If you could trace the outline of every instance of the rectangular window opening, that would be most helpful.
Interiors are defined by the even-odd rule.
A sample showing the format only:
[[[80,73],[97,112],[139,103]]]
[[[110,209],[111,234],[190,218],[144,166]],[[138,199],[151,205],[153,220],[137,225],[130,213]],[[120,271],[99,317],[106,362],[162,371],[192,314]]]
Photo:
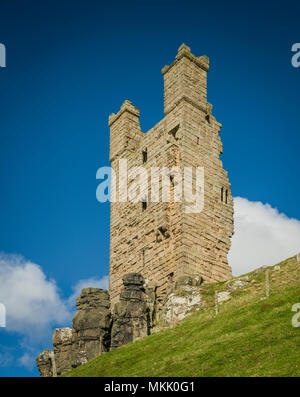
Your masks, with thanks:
[[[145,149],[142,153],[143,159],[143,163],[146,163],[147,161],[147,149]]]
[[[142,251],[142,265],[144,268],[145,264],[145,248],[143,248]]]

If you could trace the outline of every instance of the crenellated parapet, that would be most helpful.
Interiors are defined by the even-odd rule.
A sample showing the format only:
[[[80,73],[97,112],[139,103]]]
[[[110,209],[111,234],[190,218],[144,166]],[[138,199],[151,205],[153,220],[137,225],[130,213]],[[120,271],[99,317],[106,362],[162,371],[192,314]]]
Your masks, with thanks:
[[[192,54],[190,48],[183,43],[179,48],[174,62],[170,65],[165,66],[162,70],[162,72],[164,79],[164,112],[166,116],[171,111],[182,101],[188,101],[207,113],[209,109],[207,102],[207,73],[209,70],[209,58],[205,55],[198,57]]]
[[[139,118],[140,114],[139,109],[132,105],[131,101],[125,100],[121,107],[119,112],[115,115],[114,113],[109,116],[110,138],[110,161],[112,162],[121,156],[126,157],[128,153],[134,150],[137,145],[143,134],[140,128],[140,123]]]

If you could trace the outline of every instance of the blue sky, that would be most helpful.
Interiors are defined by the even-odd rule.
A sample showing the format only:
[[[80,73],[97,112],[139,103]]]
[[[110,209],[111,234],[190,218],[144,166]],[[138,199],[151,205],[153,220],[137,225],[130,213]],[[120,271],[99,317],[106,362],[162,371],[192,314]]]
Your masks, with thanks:
[[[187,43],[195,55],[209,55],[211,68],[208,77],[208,101],[213,104],[213,114],[223,125],[221,136],[224,146],[223,163],[229,174],[233,195],[269,204],[288,217],[300,219],[299,148],[300,68],[292,68],[291,61],[293,43],[300,42],[299,19],[300,6],[298,1],[205,2],[193,1],[114,2],[103,4],[99,1],[34,1],[0,0],[0,43],[5,44],[7,52],[7,67],[0,70],[0,252],[21,255],[25,260],[40,266],[47,280],[55,280],[60,298],[67,300],[80,280],[92,278],[100,279],[108,274],[109,260],[109,205],[96,202],[96,170],[108,164],[109,138],[108,115],[117,111],[124,100],[129,99],[141,110],[141,128],[145,132],[163,117],[163,81],[160,68],[172,62],[181,43]],[[0,328],[0,376],[37,376],[37,370],[18,362],[21,354],[35,354],[27,345],[33,342],[17,328],[15,332]]]

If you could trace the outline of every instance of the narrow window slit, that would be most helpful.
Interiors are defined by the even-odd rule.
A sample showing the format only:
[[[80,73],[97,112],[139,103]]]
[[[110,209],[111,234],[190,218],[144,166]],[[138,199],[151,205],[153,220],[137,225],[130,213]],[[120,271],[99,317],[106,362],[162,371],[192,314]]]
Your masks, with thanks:
[[[147,149],[145,149],[142,153],[143,159],[143,163],[146,163],[147,161]]]
[[[172,186],[174,187],[174,175],[169,175],[170,181]]]

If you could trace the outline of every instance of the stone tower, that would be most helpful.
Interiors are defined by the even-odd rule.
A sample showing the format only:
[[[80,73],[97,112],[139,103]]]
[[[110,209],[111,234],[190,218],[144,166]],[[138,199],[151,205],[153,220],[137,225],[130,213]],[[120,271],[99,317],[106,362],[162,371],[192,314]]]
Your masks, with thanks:
[[[181,167],[204,167],[204,207],[200,213],[188,213],[183,202],[151,202],[150,192],[147,203],[139,202],[122,202],[122,197],[111,205],[110,242],[110,294],[112,303],[116,302],[122,287],[122,277],[125,273],[138,272],[157,285],[158,296],[162,298],[166,292],[178,277],[184,275],[202,275],[204,282],[222,281],[231,277],[231,270],[226,257],[231,244],[230,239],[233,233],[233,204],[228,177],[220,159],[222,152],[222,143],[219,136],[221,126],[212,114],[212,105],[207,102],[207,73],[209,69],[209,60],[207,56],[195,57],[184,43],[179,49],[174,62],[162,69],[164,80],[164,118],[146,133],[141,132],[139,120],[139,110],[128,101],[124,102],[119,112],[109,117],[110,137],[110,159],[112,167],[118,176],[120,159],[126,159],[128,170],[139,165],[150,171],[150,167]],[[174,177],[169,173],[170,185],[170,196],[174,197]],[[124,183],[124,178],[117,178],[117,191],[120,182]],[[125,183],[130,188],[130,181]]]

